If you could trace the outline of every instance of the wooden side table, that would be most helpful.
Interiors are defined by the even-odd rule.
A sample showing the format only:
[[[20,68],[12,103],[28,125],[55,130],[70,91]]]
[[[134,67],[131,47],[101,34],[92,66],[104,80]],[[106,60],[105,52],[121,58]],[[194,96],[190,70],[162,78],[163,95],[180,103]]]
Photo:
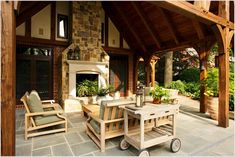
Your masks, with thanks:
[[[83,114],[86,118],[87,117],[89,113],[99,113],[100,109],[100,106],[97,104],[85,104],[87,105],[82,105],[82,108]]]

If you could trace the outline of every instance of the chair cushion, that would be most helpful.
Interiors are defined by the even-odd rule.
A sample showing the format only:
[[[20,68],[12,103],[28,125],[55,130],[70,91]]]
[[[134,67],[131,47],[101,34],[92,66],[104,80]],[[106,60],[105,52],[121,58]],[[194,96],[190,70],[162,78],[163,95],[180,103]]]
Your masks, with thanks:
[[[39,116],[35,117],[35,122],[37,126],[51,123],[61,121],[65,119],[60,118],[56,115],[48,115],[46,116]]]
[[[28,97],[27,102],[29,109],[32,113],[35,112],[44,112],[42,105],[42,103],[39,96],[35,92],[31,92],[29,96]]]
[[[100,134],[100,126],[98,122],[93,119],[90,121],[91,128],[92,127],[97,134]]]

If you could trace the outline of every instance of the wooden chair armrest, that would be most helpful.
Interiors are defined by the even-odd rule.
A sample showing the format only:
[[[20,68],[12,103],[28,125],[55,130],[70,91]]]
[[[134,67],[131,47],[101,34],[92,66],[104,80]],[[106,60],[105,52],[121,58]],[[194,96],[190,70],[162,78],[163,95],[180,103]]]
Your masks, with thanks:
[[[29,117],[43,115],[49,115],[58,114],[62,114],[63,112],[64,111],[56,110],[58,111],[54,111],[40,112],[28,113],[24,114]]]
[[[56,103],[52,104],[43,104],[42,107],[44,108],[48,108],[53,107],[55,109],[59,109],[60,107],[60,105]]]
[[[92,119],[93,119],[99,123],[105,122],[103,120],[99,119],[98,114],[88,114],[89,118]]]
[[[104,123],[107,123],[105,124],[110,123],[116,122],[123,121],[124,121],[124,118],[118,118],[120,119],[107,120],[104,121]]]
[[[44,100],[40,102],[45,103],[51,103],[51,104],[55,103],[55,100]]]

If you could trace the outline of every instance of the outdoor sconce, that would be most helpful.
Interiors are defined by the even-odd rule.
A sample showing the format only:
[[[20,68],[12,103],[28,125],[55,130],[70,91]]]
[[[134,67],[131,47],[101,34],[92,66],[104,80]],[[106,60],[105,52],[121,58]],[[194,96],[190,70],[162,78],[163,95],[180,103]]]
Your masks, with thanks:
[[[145,98],[144,97],[144,86],[142,84],[138,84],[137,86],[136,97],[136,107],[143,107],[145,105],[144,102]]]

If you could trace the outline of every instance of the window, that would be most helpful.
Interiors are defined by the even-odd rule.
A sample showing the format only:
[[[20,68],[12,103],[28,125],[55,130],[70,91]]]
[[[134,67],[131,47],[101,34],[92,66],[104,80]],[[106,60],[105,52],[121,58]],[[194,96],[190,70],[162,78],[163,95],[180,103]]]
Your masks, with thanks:
[[[62,38],[66,38],[67,40],[68,36],[68,16],[64,15],[62,15],[58,14],[57,23],[57,37]]]

